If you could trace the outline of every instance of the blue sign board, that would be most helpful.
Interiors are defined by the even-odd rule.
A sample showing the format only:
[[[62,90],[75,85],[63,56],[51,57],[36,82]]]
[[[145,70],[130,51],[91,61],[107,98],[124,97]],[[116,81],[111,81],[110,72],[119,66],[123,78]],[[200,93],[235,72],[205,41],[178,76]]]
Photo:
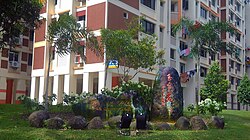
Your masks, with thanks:
[[[119,65],[118,60],[110,60],[108,64],[108,68],[110,69],[114,69],[119,67]]]

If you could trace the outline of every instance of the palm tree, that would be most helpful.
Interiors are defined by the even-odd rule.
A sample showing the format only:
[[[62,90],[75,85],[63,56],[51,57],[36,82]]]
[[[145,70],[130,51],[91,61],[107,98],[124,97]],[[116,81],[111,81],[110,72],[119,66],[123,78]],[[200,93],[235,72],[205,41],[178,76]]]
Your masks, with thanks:
[[[224,41],[221,37],[221,33],[226,32],[234,33],[235,29],[232,27],[230,23],[224,22],[217,22],[213,21],[203,24],[201,24],[197,22],[192,21],[186,18],[182,18],[175,26],[174,24],[173,32],[176,33],[184,28],[187,32],[187,34],[192,41],[191,46],[190,44],[192,55],[196,58],[197,66],[197,73],[199,77],[200,75],[200,58],[201,48],[204,47],[211,53],[217,53],[221,50],[224,49],[229,53],[231,54],[235,52],[235,48],[231,44]],[[199,96],[200,85],[200,81],[198,76],[197,83],[197,87],[198,93],[197,93]],[[198,99],[196,99],[196,103],[198,103]]]
[[[48,40],[50,44],[49,49],[49,58],[46,76],[46,80],[45,99],[45,110],[48,110],[48,92],[49,74],[50,66],[52,59],[52,51],[55,50],[57,54],[61,56],[69,54],[72,52],[78,54],[82,57],[82,58],[85,63],[86,58],[84,54],[84,47],[88,47],[89,48],[97,54],[101,54],[101,51],[98,50],[98,42],[96,36],[89,30],[78,25],[76,20],[74,17],[67,14],[63,14],[65,15],[61,15],[58,21],[52,21],[48,28],[48,35],[46,36],[47,42]],[[81,40],[84,39],[85,43],[85,46],[81,45],[80,40]]]

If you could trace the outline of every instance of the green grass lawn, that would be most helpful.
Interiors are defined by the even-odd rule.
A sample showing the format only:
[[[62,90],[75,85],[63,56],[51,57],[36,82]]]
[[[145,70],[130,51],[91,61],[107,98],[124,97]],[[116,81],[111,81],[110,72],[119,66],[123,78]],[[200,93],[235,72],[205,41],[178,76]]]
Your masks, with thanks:
[[[148,139],[159,139],[190,140],[200,139],[205,140],[214,140],[218,139],[233,140],[250,140],[250,112],[244,111],[236,111],[226,110],[219,114],[224,116],[226,124],[225,129],[221,130],[217,129],[213,129],[198,131],[190,131],[192,130],[184,131],[179,130],[163,131],[149,131],[150,133],[145,134],[137,136],[122,136],[118,135],[116,130],[109,129],[97,130],[51,130],[43,128],[35,128],[29,127],[29,123],[20,117],[21,114],[27,110],[20,105],[0,105],[0,140],[36,140],[61,140],[80,139],[78,140],[87,139]]]

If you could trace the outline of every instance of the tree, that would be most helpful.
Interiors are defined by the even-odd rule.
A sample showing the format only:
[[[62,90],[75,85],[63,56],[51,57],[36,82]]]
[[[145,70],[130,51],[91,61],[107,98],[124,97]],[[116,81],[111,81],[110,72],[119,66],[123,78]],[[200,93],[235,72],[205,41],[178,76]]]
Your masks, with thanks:
[[[250,105],[250,81],[247,75],[245,74],[239,85],[237,92],[238,92],[237,94],[237,98],[239,102],[245,105]]]
[[[133,78],[140,70],[151,71],[155,65],[156,64],[164,64],[165,61],[162,58],[165,52],[161,51],[157,52],[155,49],[156,36],[152,35],[145,35],[145,37],[142,37],[138,39],[139,34],[142,30],[141,26],[139,23],[138,19],[133,19],[128,25],[126,30],[124,29],[116,30],[106,29],[102,29],[101,32],[101,37],[102,46],[105,46],[106,61],[106,65],[110,60],[118,60],[119,64],[123,66],[122,71],[122,75],[121,80],[123,81],[127,81]],[[128,76],[132,68],[136,71],[135,74],[130,77]],[[119,74],[119,67],[118,69],[117,68]]]
[[[99,53],[98,48],[98,42],[96,37],[91,31],[86,28],[83,28],[78,25],[76,20],[73,16],[66,14],[64,14],[59,17],[58,21],[54,20],[49,26],[48,29],[48,35],[46,36],[47,42],[48,40],[51,45],[49,50],[49,58],[47,70],[46,80],[45,101],[45,109],[48,110],[48,93],[49,73],[50,65],[52,57],[52,50],[55,50],[56,53],[61,56],[66,55],[72,53],[76,53],[80,55],[85,62],[86,58],[84,55],[84,48],[87,47],[94,51],[98,54]],[[84,47],[80,42],[83,38],[85,42],[85,43]]]
[[[209,69],[208,73],[205,78],[204,81],[205,86],[201,88],[201,93],[200,91],[201,99],[201,100],[205,100],[207,98],[211,98],[209,99],[214,100],[218,102],[225,102],[226,100],[226,96],[229,85],[229,81],[225,79],[223,74],[221,74],[221,69],[218,62],[214,62]]]
[[[23,32],[25,28],[33,28],[38,26],[40,14],[39,13],[42,7],[42,1],[40,0],[0,0],[0,28],[0,49],[5,46],[9,44],[10,48],[14,47],[17,42],[15,42],[15,38],[20,36],[19,35]]]
[[[235,53],[236,51],[235,47],[231,44],[226,42],[221,39],[220,35],[227,32],[234,33],[235,29],[227,22],[216,22],[212,21],[204,24],[201,24],[197,22],[195,23],[192,21],[188,19],[184,18],[182,18],[179,23],[177,23],[174,27],[172,32],[177,33],[177,31],[183,30],[187,31],[187,34],[192,41],[190,45],[191,49],[191,52],[196,59],[197,65],[197,72],[198,76],[197,81],[197,91],[196,95],[198,96],[199,95],[200,85],[200,77],[199,79],[200,73],[200,54],[202,50],[202,49],[206,49],[211,53],[216,53],[223,49],[224,49],[230,54]],[[198,103],[198,97],[195,102]]]

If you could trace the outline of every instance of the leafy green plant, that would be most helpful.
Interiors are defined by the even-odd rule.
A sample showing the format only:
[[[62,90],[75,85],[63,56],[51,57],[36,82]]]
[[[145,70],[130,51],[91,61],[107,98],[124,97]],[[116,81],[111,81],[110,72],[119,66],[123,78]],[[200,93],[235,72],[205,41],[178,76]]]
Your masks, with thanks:
[[[238,89],[237,90],[238,94],[237,92],[237,98],[239,102],[245,105],[250,105],[250,81],[247,76],[246,74],[245,74],[239,85]]]
[[[218,101],[212,100],[210,98],[206,98],[208,99],[202,100],[202,101],[198,103],[197,108],[198,112],[201,114],[206,114],[208,111],[211,115],[215,116],[220,112],[227,106],[225,102],[223,104],[221,103],[216,102]]]
[[[226,96],[229,85],[229,81],[225,79],[223,74],[221,73],[221,69],[218,62],[214,62],[209,69],[208,73],[205,78],[204,81],[205,86],[201,88],[201,93],[200,91],[201,97],[202,101],[203,100],[207,98],[209,98],[218,102],[225,102],[226,100]]]
[[[21,95],[23,96],[19,96],[18,99],[19,100],[21,101],[21,104],[25,105],[23,106],[27,108],[27,110],[35,111],[36,110],[43,109],[45,108],[41,105],[39,105],[39,103],[35,100],[34,100],[29,97],[25,95]]]
[[[191,112],[192,112],[196,109],[195,108],[194,104],[190,104],[187,106],[187,110]]]

